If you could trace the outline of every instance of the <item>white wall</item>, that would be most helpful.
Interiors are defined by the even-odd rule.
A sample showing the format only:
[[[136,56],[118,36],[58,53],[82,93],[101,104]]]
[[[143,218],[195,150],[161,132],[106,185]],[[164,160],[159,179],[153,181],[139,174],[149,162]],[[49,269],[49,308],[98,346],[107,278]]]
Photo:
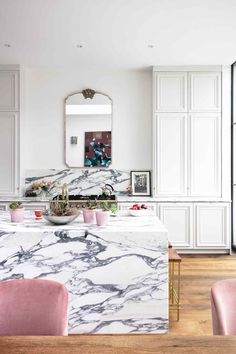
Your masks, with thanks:
[[[151,137],[152,127],[152,89],[151,68],[136,70],[117,70],[113,71],[84,68],[51,68],[23,67],[22,71],[21,128],[21,168],[22,174],[27,169],[65,168],[64,159],[64,123],[63,119],[64,109],[64,98],[71,93],[86,88],[91,88],[108,94],[113,99],[113,168],[122,169],[151,169],[152,161],[152,141]]]

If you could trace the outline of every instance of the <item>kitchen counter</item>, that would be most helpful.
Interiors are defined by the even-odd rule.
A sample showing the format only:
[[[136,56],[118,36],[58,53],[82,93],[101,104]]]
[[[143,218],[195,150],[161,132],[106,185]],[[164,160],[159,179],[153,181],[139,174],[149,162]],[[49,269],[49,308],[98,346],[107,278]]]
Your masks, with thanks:
[[[211,203],[218,202],[231,202],[231,199],[227,198],[215,197],[210,198],[202,197],[203,198],[197,197],[184,197],[178,198],[170,197],[166,198],[162,197],[140,196],[134,196],[128,195],[124,196],[118,195],[116,201],[119,203],[159,203],[163,202],[180,203],[184,203],[188,202],[191,203],[196,202],[194,203],[201,202],[213,202]],[[35,203],[33,202],[42,203],[49,203],[50,199],[48,198],[43,199],[39,196],[40,197],[24,197],[26,196],[13,197],[1,196],[0,198],[0,202],[4,202],[9,203],[13,201],[20,201],[23,203]]]
[[[84,224],[81,217],[69,225],[55,226],[44,220],[38,221],[34,220],[32,213],[28,213],[24,223],[20,224],[9,223],[9,213],[3,212],[0,215],[0,280],[5,280],[27,278],[44,278],[58,281],[66,285],[70,295],[69,326],[69,333],[166,333],[168,329],[168,258],[167,231],[157,217],[111,217],[109,225],[104,227]]]

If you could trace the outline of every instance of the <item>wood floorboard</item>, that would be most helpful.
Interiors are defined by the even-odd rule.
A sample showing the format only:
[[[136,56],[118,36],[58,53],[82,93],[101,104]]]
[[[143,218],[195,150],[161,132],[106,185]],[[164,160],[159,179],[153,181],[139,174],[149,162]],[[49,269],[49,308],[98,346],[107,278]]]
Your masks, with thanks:
[[[233,255],[197,255],[182,255],[181,270],[181,303],[180,320],[179,322],[175,321],[176,316],[173,310],[170,313],[170,335],[212,335],[211,307],[210,298],[210,291],[211,287],[216,281],[229,278],[236,278],[236,257],[234,253]]]

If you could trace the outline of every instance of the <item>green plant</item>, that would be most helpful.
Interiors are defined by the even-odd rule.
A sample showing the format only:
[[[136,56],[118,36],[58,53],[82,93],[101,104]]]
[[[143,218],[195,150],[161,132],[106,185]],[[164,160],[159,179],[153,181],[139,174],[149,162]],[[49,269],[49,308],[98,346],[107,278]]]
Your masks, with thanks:
[[[99,203],[99,208],[103,210],[101,211],[110,211],[111,208],[108,202],[103,202]]]
[[[68,216],[78,214],[78,210],[77,209],[70,206],[69,201],[68,192],[66,184],[65,183],[62,187],[62,192],[61,199],[59,199],[59,194],[56,199],[51,201],[50,206],[50,210],[45,213],[48,214],[56,216]]]
[[[9,206],[9,208],[14,210],[15,209],[23,208],[22,203],[17,201],[12,202]]]
[[[87,201],[86,204],[85,208],[88,209],[93,210],[97,208],[97,201]]]
[[[118,211],[118,209],[117,204],[112,204],[110,209],[112,214],[116,214]]]
[[[45,213],[48,214],[56,216],[65,216],[74,215],[78,213],[78,211],[76,208],[72,208],[70,207],[68,202],[67,201],[55,200],[56,201],[51,201],[50,206],[50,211]]]
[[[112,214],[116,214],[118,209],[117,206],[118,205],[113,203],[107,201],[99,203],[99,208],[103,210],[104,211],[111,211]]]

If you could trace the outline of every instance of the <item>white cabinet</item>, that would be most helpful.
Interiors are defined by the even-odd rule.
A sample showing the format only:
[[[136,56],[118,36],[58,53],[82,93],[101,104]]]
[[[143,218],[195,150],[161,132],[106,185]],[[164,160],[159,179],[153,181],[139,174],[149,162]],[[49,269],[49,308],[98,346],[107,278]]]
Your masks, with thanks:
[[[159,217],[167,229],[169,241],[179,250],[186,253],[208,253],[221,252],[225,253],[230,251],[230,203],[219,203],[215,202],[209,203],[206,202],[202,203],[182,203],[158,203]]]
[[[159,216],[161,220],[167,229],[168,231],[168,238],[172,245],[178,248],[183,249],[193,248],[193,205],[190,203],[164,203],[159,205]]]
[[[229,205],[226,203],[200,203],[195,205],[195,231],[194,229],[195,236],[196,248],[209,249],[214,249],[221,248],[229,249]]]
[[[19,115],[19,69],[15,66],[8,66],[0,65],[0,195],[17,196],[19,191]]]
[[[154,178],[154,196],[163,197],[170,201],[172,197],[198,197],[207,199],[210,198],[221,197],[222,189],[222,178],[221,173],[222,157],[221,137],[222,133],[221,114],[221,71],[211,71],[209,67],[200,71],[199,67],[194,71],[187,67],[186,72],[173,69],[167,72],[166,67],[160,72],[155,67],[153,76],[154,84],[154,117],[153,128],[154,134],[153,138],[154,144],[153,154],[154,158],[153,166]]]
[[[18,154],[17,150],[18,142],[18,133],[17,135],[18,127],[18,114],[9,112],[0,112],[0,195],[16,195],[18,191]]]
[[[19,88],[19,74],[17,70],[5,70],[0,68],[0,111],[18,111],[19,109],[19,96],[18,92]]]
[[[189,72],[189,112],[217,112],[221,111],[221,72]]]
[[[187,189],[187,115],[183,113],[168,113],[164,114],[160,113],[156,115],[156,149],[156,164],[154,168],[156,172],[156,179],[155,184],[157,189],[156,194],[161,195],[177,196],[186,195]]]
[[[190,172],[190,196],[221,196],[221,114],[213,113],[196,113],[190,115]]]
[[[183,72],[155,72],[154,86],[155,84],[154,91],[156,92],[155,99],[155,111],[162,112],[187,112],[187,73]]]
[[[132,207],[133,204],[145,204],[148,208],[150,211],[150,215],[156,215],[157,211],[156,208],[156,204],[154,203],[138,202],[120,202],[119,201],[118,206],[119,211],[126,213],[130,207]]]

